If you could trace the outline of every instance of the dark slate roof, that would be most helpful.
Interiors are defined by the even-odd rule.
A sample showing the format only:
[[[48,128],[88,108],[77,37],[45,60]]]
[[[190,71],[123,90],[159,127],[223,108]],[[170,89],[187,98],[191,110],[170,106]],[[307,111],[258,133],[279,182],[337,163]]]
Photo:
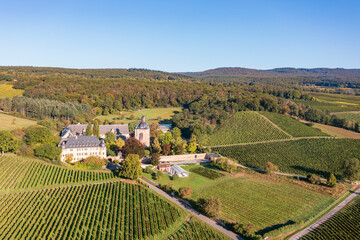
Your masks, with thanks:
[[[122,124],[124,125],[101,125],[99,126],[99,130],[101,135],[106,134],[108,132],[112,131],[116,134],[114,135],[125,135],[129,134],[129,129],[127,124]]]
[[[141,122],[136,128],[141,129],[149,129],[149,125],[145,122]]]
[[[96,136],[77,136],[75,137],[71,137],[65,142],[64,143],[64,147],[67,148],[73,148],[90,147],[98,147],[102,144]]]

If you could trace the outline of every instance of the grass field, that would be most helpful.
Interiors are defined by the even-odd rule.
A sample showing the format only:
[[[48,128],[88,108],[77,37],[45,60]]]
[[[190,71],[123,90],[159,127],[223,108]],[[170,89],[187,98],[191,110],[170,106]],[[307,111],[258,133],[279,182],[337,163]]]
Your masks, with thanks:
[[[154,123],[154,122],[158,123],[159,121],[170,120],[171,116],[175,114],[177,112],[181,112],[183,108],[154,108],[150,109],[144,109],[136,111],[130,111],[122,112],[125,114],[125,118],[121,120],[121,118],[120,120],[121,115],[116,115],[112,114],[105,116],[98,116],[97,118],[103,121],[106,119],[110,121],[115,121],[117,122],[126,124],[135,121],[130,119],[130,115],[134,115],[135,120],[140,120],[143,115],[146,117],[146,121],[149,123]]]
[[[292,118],[289,116],[282,114],[275,113],[269,112],[261,112],[259,113],[263,115],[286,132],[290,134],[291,136],[296,137],[300,137],[321,136],[327,136],[327,134],[322,132],[319,130],[306,125],[306,124],[302,123],[297,120]]]
[[[305,240],[330,239],[336,240],[345,239],[359,239],[360,233],[360,197],[357,197],[347,206],[313,231],[301,238],[301,239]]]
[[[226,174],[222,177],[212,180],[196,173],[192,169],[205,168],[204,166],[190,165],[183,168],[191,172],[189,178],[180,178],[175,180],[171,180],[166,173],[160,180],[154,180],[161,184],[172,183],[175,190],[183,186],[191,187],[193,191],[191,199],[195,201],[201,197],[207,197],[214,196],[219,197],[222,203],[222,211],[220,218],[225,220],[236,221],[240,223],[249,223],[255,226],[259,233],[263,234],[274,229],[278,225],[305,220],[313,215],[329,204],[333,200],[330,196],[306,189],[286,180],[276,180],[265,175],[249,174],[237,175],[237,176]],[[150,178],[150,175],[145,176]]]
[[[17,128],[30,127],[28,126],[36,125],[37,123],[36,121],[28,120],[29,119],[20,118],[5,114],[1,113],[0,114],[0,130],[9,130],[9,131],[13,130]]]
[[[199,141],[206,146],[212,146],[232,144],[253,142],[268,141],[280,139],[288,139],[292,137],[278,128],[271,122],[260,114],[256,112],[248,111],[238,112],[232,117],[223,125],[216,129],[214,133],[210,135],[205,138]]]
[[[288,173],[295,173],[305,175],[313,173],[317,174],[323,177],[327,177],[331,172],[340,176],[341,172],[340,168],[344,160],[352,158],[359,158],[360,154],[360,140],[354,139],[336,139],[330,138],[328,139],[305,139],[288,141],[237,146],[221,147],[213,148],[213,151],[217,152],[222,155],[236,160],[240,163],[247,166],[264,169],[266,161],[270,161],[279,166],[280,171]]]
[[[7,98],[11,98],[15,96],[22,96],[24,90],[17,89],[13,89],[13,85],[10,85],[4,84],[0,82],[0,99]]]

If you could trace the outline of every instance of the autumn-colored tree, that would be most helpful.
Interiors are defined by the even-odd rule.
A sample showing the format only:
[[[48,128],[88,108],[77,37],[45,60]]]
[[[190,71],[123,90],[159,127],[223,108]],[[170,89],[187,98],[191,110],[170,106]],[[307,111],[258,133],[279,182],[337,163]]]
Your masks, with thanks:
[[[145,148],[143,144],[138,140],[132,137],[130,138],[128,138],[125,142],[125,144],[122,149],[122,152],[125,158],[126,157],[130,154],[136,154],[141,158],[143,158],[145,155]]]
[[[169,144],[165,144],[162,149],[162,153],[167,156],[168,155],[171,153],[171,145]]]
[[[278,171],[278,166],[268,161],[265,166],[265,172],[268,174],[270,174]]]
[[[211,217],[214,217],[220,214],[222,206],[222,204],[219,198],[215,197],[211,197],[207,199],[203,198],[199,198],[197,202],[197,204],[203,212],[207,215]]]
[[[153,143],[151,146],[152,148],[152,152],[155,153],[160,153],[162,149],[161,150],[161,146],[159,142],[158,138],[154,138]]]
[[[159,164],[160,160],[160,154],[158,153],[153,153],[150,158],[151,164],[155,166],[157,166]]]
[[[331,173],[327,181],[327,185],[330,187],[335,187],[337,183],[337,180],[334,174],[332,173]]]
[[[179,196],[183,198],[190,198],[192,193],[192,191],[191,187],[180,187],[179,190]]]

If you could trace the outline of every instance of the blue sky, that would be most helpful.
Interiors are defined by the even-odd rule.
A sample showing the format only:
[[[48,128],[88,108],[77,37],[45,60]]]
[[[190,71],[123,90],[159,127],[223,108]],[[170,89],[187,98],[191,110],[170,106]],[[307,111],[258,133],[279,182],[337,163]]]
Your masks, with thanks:
[[[144,68],[168,71],[199,71],[219,67],[246,67],[260,69],[266,69],[278,67],[329,67],[360,68],[360,1],[284,0],[212,1],[192,0],[143,1],[139,0],[131,1],[82,1],[78,0],[66,1],[36,1],[0,0],[0,65],[43,66],[82,68]]]

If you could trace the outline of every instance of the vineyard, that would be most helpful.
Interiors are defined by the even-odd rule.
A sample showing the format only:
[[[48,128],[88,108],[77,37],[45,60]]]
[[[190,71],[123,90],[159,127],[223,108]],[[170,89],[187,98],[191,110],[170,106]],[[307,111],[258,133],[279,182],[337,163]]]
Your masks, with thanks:
[[[294,119],[289,116],[282,114],[275,113],[269,112],[261,112],[261,114],[268,118],[270,120],[282,129],[294,137],[301,137],[322,136],[326,136],[328,135],[324,133],[317,129],[308,126]]]
[[[284,224],[291,222],[299,222],[312,216],[327,205],[332,201],[332,197],[327,195],[305,189],[290,182],[284,181],[277,181],[265,178],[262,176],[247,176],[235,178],[219,180],[211,186],[206,186],[193,189],[193,200],[203,197],[215,196],[220,198],[222,205],[222,212],[220,216],[221,219],[229,219],[241,223],[250,223],[262,234],[272,230],[273,226]]]
[[[0,156],[0,191],[4,191],[12,189],[26,189],[33,188],[31,189],[47,186],[56,186],[73,184],[77,183],[94,182],[107,180],[115,178],[113,174],[114,173],[102,171],[85,171],[69,169],[40,161],[35,159],[21,157],[13,155]]]
[[[270,161],[278,166],[281,172],[294,173],[305,175],[313,173],[317,174],[323,177],[327,177],[331,173],[335,173],[339,177],[341,177],[341,172],[340,168],[344,160],[354,158],[360,158],[360,140],[354,139],[340,139],[327,138],[323,139],[305,139],[282,142],[266,143],[239,146],[219,147],[214,147],[212,150],[224,156],[235,159],[240,163],[246,166],[264,169],[266,162]]]
[[[175,206],[141,186],[122,182],[107,183],[58,188],[0,195],[0,239],[125,239],[140,239],[158,235],[178,221],[183,221],[185,216],[184,211]]]
[[[303,237],[304,238],[300,238],[304,240],[321,239],[334,239],[332,240],[341,239],[359,239],[360,231],[360,197],[357,197],[355,200],[327,221],[311,232]]]
[[[281,139],[290,139],[291,136],[275,126],[275,125],[257,112],[247,111],[242,112],[238,112],[223,125],[212,134],[199,141],[206,146],[212,146],[242,143],[256,142],[276,140]]]
[[[344,118],[349,121],[351,121],[360,122],[360,112],[351,112],[345,113],[347,112],[343,112],[341,113],[334,113],[337,117]]]
[[[201,240],[218,239],[216,240],[229,239],[227,236],[220,233],[216,230],[201,222],[193,217],[191,219],[183,224],[180,229],[167,238],[169,239],[167,240],[195,240],[193,239]]]

